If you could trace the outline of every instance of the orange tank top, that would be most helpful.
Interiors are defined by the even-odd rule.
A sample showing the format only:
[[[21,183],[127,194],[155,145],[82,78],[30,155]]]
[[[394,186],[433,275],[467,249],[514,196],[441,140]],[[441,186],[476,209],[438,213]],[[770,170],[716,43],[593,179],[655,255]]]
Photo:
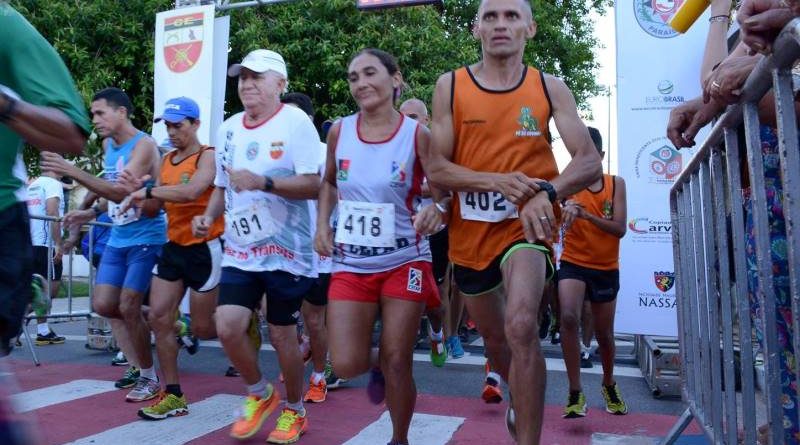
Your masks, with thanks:
[[[224,231],[224,221],[222,217],[214,221],[206,238],[197,238],[192,233],[191,223],[194,216],[203,214],[206,208],[214,188],[210,186],[198,199],[192,202],[177,203],[173,202],[164,202],[164,207],[167,214],[168,224],[167,234],[169,241],[185,246],[208,241],[219,237]],[[178,185],[188,183],[193,175],[197,171],[197,167],[201,154],[207,150],[213,150],[213,147],[202,146],[200,150],[177,163],[173,163],[176,151],[172,151],[164,156],[160,173],[160,185]]]
[[[518,85],[508,90],[500,91],[489,90],[479,85],[467,66],[453,72],[453,84],[451,104],[454,132],[453,162],[476,171],[508,173],[518,171],[532,177],[550,180],[559,174],[551,146],[548,126],[551,115],[551,103],[545,86],[543,74],[531,67],[526,67]],[[513,215],[515,207],[506,201],[499,192],[489,193],[460,192],[454,198],[449,230],[450,260],[456,264],[482,271],[513,242],[525,239],[521,221]]]
[[[618,269],[619,250],[620,238],[604,231],[586,219],[576,219],[565,234],[563,242],[563,250],[561,260],[592,269],[603,270],[614,270]],[[614,213],[615,176],[604,174],[603,179],[602,189],[596,192],[586,189],[574,195],[571,199],[578,202],[590,214],[607,219],[613,219]]]

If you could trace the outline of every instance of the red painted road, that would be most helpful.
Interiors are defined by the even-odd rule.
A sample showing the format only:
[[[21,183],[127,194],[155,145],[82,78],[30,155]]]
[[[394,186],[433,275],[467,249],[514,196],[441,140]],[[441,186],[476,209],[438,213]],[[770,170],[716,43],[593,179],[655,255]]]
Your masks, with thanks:
[[[142,422],[135,413],[143,405],[124,402],[126,391],[120,390],[87,397],[38,409],[31,413],[45,444],[62,444],[132,422]],[[589,445],[592,432],[626,435],[664,436],[675,421],[676,417],[632,412],[626,416],[614,416],[597,409],[590,410],[588,417],[578,420],[562,420],[560,406],[548,406],[545,413],[543,443],[553,445]],[[330,392],[325,403],[318,405],[307,405],[311,429],[299,442],[304,445],[334,445],[343,443],[357,434],[365,427],[379,418],[385,407],[370,404],[363,388],[343,388]],[[476,398],[447,397],[422,394],[418,397],[416,412],[437,415],[462,417],[466,419],[453,436],[448,445],[466,445],[470,444],[513,445],[505,429],[504,419],[505,405],[486,405]],[[38,368],[28,361],[12,361],[9,368],[15,372],[20,391],[38,389],[79,379],[116,380],[123,369],[104,366],[57,364],[46,364]],[[241,379],[205,374],[194,374],[182,376],[182,386],[191,404],[219,393],[240,395],[243,389]],[[266,422],[264,430],[248,441],[240,442],[229,438],[227,427],[201,437],[188,443],[195,445],[216,444],[263,444],[269,430],[274,424],[274,417]],[[700,430],[693,424],[687,432],[696,433]]]

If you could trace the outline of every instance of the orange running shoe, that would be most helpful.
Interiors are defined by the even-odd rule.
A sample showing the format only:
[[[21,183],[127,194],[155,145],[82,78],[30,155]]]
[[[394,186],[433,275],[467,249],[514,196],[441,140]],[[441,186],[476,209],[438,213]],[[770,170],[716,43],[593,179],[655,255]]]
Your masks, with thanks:
[[[248,396],[245,400],[240,416],[233,424],[231,429],[230,436],[239,439],[246,439],[251,437],[259,431],[265,421],[278,405],[280,398],[278,391],[273,388],[271,384],[267,388],[266,397],[260,398],[253,396]]]
[[[267,443],[284,444],[296,443],[306,431],[308,427],[308,422],[305,415],[301,416],[298,412],[289,408],[284,408],[277,420],[276,428],[271,432],[267,439]]]
[[[484,386],[481,396],[484,402],[488,404],[496,404],[501,403],[503,399],[501,390],[497,385],[493,385],[487,382]]]
[[[321,403],[326,400],[327,388],[326,382],[324,378],[320,379],[319,383],[315,384],[313,381],[313,375],[309,383],[309,388],[304,397],[304,402]]]

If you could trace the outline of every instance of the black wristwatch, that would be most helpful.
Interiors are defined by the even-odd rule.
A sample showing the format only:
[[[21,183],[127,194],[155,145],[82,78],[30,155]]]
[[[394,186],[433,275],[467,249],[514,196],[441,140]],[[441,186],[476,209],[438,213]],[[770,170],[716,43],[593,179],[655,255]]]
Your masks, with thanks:
[[[263,191],[267,192],[271,192],[273,190],[274,186],[274,182],[271,177],[267,176],[265,176],[265,182],[264,184]]]
[[[547,193],[549,201],[554,204],[557,198],[557,194],[555,189],[552,184],[546,181],[539,181],[535,183],[540,187],[541,191],[545,191]]]
[[[153,198],[152,194],[152,190],[154,186],[154,184],[152,183],[148,183],[145,188],[145,198],[147,199],[151,199]]]

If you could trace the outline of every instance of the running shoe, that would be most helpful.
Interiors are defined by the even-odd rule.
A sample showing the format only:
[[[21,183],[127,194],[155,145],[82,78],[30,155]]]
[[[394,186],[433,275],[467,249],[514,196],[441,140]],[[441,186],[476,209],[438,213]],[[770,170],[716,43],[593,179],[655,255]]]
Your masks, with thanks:
[[[580,367],[587,369],[594,367],[591,359],[591,354],[589,349],[582,345],[581,344]]]
[[[587,413],[586,399],[584,393],[581,391],[570,391],[567,404],[562,415],[563,418],[574,418],[585,417]]]
[[[561,341],[560,336],[560,328],[557,323],[553,324],[550,330],[550,343],[554,345],[559,344],[560,344]]]
[[[433,366],[438,367],[443,367],[447,358],[448,351],[443,342],[430,339],[431,350],[430,351],[430,359]]]
[[[338,388],[348,381],[339,377],[334,373],[331,362],[327,360],[324,371],[326,384],[326,389],[330,390]]]
[[[276,427],[269,435],[267,439],[267,443],[282,444],[288,444],[297,442],[302,434],[306,433],[308,426],[308,422],[305,415],[301,415],[296,411],[289,408],[284,408],[277,420]]]
[[[447,348],[449,355],[455,359],[462,358],[465,354],[465,352],[462,345],[461,340],[458,336],[451,336],[447,338],[446,343]]]
[[[385,378],[380,368],[375,367],[370,370],[370,378],[367,387],[367,391],[369,399],[372,403],[377,405],[384,401],[385,397]]]
[[[156,402],[149,407],[141,408],[138,412],[139,417],[148,420],[162,420],[174,416],[183,416],[188,414],[188,405],[186,401],[185,394],[179,397],[170,393],[162,392]]]
[[[161,388],[159,382],[145,377],[140,376],[137,381],[133,389],[127,394],[126,399],[127,402],[138,403],[156,398],[160,393]]]
[[[304,402],[321,403],[326,400],[327,388],[325,379],[320,379],[319,383],[314,384],[313,379],[313,375],[309,382],[309,388],[305,395],[303,400]]]
[[[121,378],[115,382],[115,387],[121,389],[125,389],[133,387],[137,382],[140,376],[140,372],[139,369],[131,365],[125,372]]]
[[[127,366],[130,364],[129,363],[122,351],[119,351],[115,357],[111,360],[111,365],[114,366]]]
[[[485,384],[481,396],[483,401],[488,404],[497,404],[503,401],[502,392],[499,386],[499,382],[490,375],[491,370],[487,359],[485,366],[485,371],[487,375],[485,379]]]
[[[622,397],[616,382],[611,386],[602,385],[602,389],[601,391],[605,400],[606,406],[606,411],[612,414],[619,415],[624,415],[628,413],[628,409]]]
[[[65,341],[65,337],[56,335],[52,329],[51,329],[47,335],[37,334],[36,342],[35,342],[37,346],[49,345],[58,344],[63,344]]]
[[[177,321],[180,327],[177,337],[178,343],[185,348],[190,355],[194,355],[197,351],[199,347],[199,338],[193,334],[191,330],[191,319],[189,315],[181,315]]]
[[[227,369],[224,375],[227,377],[238,377],[242,375],[239,372],[234,366],[230,365]]]
[[[246,398],[238,418],[233,424],[230,433],[231,437],[239,439],[246,439],[251,437],[259,431],[265,421],[278,405],[280,397],[277,390],[273,388],[271,384],[268,384],[265,396],[261,398],[251,395]]]

